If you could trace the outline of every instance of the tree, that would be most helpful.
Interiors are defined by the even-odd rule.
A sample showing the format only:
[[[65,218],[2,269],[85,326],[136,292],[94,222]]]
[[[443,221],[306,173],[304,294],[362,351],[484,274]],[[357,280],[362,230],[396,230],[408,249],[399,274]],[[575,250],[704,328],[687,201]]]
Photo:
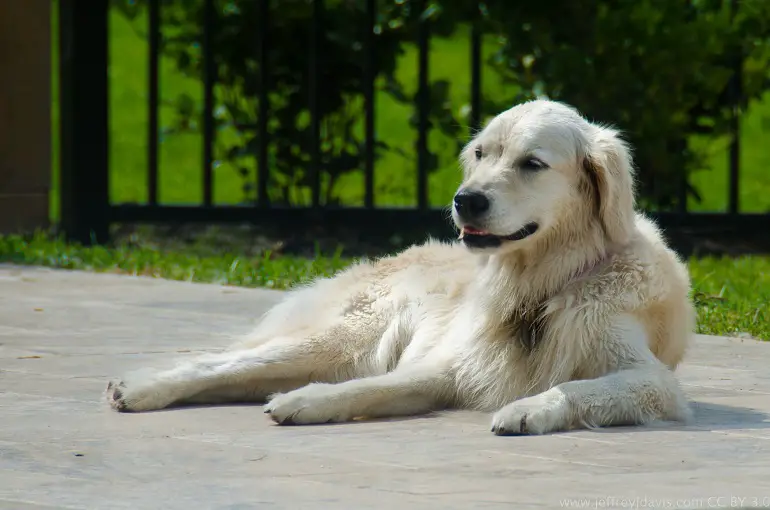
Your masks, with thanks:
[[[496,68],[520,93],[519,100],[545,95],[571,103],[591,118],[614,124],[623,130],[635,149],[643,205],[667,208],[676,204],[680,197],[680,187],[689,173],[704,168],[703,156],[690,142],[692,135],[718,136],[727,133],[733,106],[743,108],[770,87],[770,1],[746,0],[739,3],[717,0],[558,0],[545,3],[493,0],[487,3],[488,30],[504,35],[494,62]],[[729,87],[736,70],[741,69],[744,95],[733,105]],[[697,191],[688,185],[686,193],[697,198]]]

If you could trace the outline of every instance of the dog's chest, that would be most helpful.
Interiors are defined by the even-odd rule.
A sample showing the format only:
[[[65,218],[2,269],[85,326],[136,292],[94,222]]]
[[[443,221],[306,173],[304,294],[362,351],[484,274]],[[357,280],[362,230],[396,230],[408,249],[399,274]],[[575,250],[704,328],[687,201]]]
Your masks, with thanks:
[[[458,368],[457,379],[460,399],[478,410],[494,410],[512,401],[540,391],[540,377],[538,373],[548,339],[543,329],[545,325],[539,314],[533,310],[528,313],[512,313],[495,328],[480,332],[464,357]]]
[[[520,349],[523,355],[531,356],[538,347],[542,341],[544,329],[547,327],[547,319],[543,316],[544,304],[531,307],[522,307],[510,312],[504,321],[502,327],[502,333],[512,344]]]

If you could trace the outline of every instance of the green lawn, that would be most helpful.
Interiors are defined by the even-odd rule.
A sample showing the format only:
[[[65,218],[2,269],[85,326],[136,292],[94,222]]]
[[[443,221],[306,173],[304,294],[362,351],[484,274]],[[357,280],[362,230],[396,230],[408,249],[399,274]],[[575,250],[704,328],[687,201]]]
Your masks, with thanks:
[[[700,333],[723,335],[727,334],[746,333],[770,341],[770,257],[747,256],[735,258],[711,258],[691,259],[688,263],[694,290],[693,297],[698,310],[698,328]]]
[[[146,159],[147,137],[147,43],[136,29],[144,31],[144,20],[138,19],[133,26],[116,11],[110,17],[111,183],[111,197],[114,202],[144,202],[147,198]],[[410,107],[398,103],[384,93],[378,93],[376,108],[376,131],[378,138],[399,149],[403,154],[390,153],[377,162],[375,170],[376,201],[379,206],[415,204],[416,159],[413,147],[417,132],[409,126]],[[743,120],[741,198],[742,210],[748,212],[770,211],[770,152],[765,150],[764,140],[770,130],[770,93],[765,100],[753,105]],[[201,182],[202,139],[197,133],[171,135],[160,138],[160,198],[162,203],[198,203],[201,199]],[[468,102],[470,81],[468,60],[469,48],[467,34],[462,32],[450,39],[433,39],[431,49],[430,80],[450,79],[452,107],[458,114]],[[703,145],[709,150],[712,170],[699,173],[692,179],[705,198],[702,204],[690,203],[692,210],[720,211],[726,209],[727,163],[727,139]],[[443,206],[448,202],[459,181],[456,159],[457,141],[432,131],[429,141],[430,148],[439,155],[440,169],[430,177],[430,202],[436,206]],[[174,103],[181,94],[187,94],[196,100],[200,109],[202,93],[201,81],[180,75],[169,59],[162,59],[160,86],[163,105],[160,114],[161,127],[168,126],[173,117]],[[234,168],[226,163],[215,168],[215,201],[220,204],[237,203],[242,200],[241,179]],[[344,203],[356,205],[363,201],[363,180],[361,172],[347,176],[337,185]],[[402,58],[398,68],[399,80],[416,87],[417,57],[413,47]],[[498,98],[511,97],[511,92],[502,85],[494,72],[485,68],[483,74],[483,94]],[[221,142],[234,139],[238,134],[225,131],[217,134]],[[253,173],[256,163],[252,160],[247,165]],[[485,53],[492,52],[491,45],[487,43]]]
[[[53,267],[144,275],[179,280],[216,283],[241,286],[284,289],[322,275],[331,275],[354,261],[339,252],[331,256],[317,255],[313,258],[277,255],[267,251],[251,256],[207,243],[183,248],[159,249],[151,244],[141,242],[110,247],[100,246],[86,248],[62,242],[41,234],[34,237],[0,236],[0,262],[41,265]],[[721,335],[745,334],[770,341],[770,257],[748,257],[692,259],[688,261],[694,289],[693,295],[698,311],[698,332]]]

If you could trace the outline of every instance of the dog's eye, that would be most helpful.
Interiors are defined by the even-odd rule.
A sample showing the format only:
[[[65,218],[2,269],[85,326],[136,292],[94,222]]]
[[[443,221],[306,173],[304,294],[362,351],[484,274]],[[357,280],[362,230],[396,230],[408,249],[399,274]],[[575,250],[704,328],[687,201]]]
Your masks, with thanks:
[[[483,155],[482,148],[479,146],[475,148],[475,157],[477,161],[481,159]]]
[[[520,165],[519,165],[521,169],[531,171],[541,170],[547,168],[547,166],[542,160],[533,157],[529,157],[521,161]]]

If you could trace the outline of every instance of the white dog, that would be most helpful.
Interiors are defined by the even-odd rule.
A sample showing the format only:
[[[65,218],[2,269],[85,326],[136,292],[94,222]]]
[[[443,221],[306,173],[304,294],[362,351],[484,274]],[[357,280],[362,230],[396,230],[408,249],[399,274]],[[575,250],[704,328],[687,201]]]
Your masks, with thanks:
[[[110,383],[107,394],[114,409],[126,412],[150,411],[176,405],[268,400],[264,410],[278,424],[308,424],[425,413],[438,409],[459,408],[493,411],[492,430],[497,434],[540,434],[576,428],[644,423],[654,419],[683,420],[689,416],[688,404],[672,373],[684,354],[694,327],[688,272],[651,222],[635,212],[632,165],[628,148],[614,130],[591,123],[570,107],[557,102],[538,100],[519,105],[497,116],[467,145],[461,156],[465,176],[453,204],[453,218],[460,231],[461,242],[446,244],[431,241],[378,261],[361,263],[333,277],[290,292],[284,301],[268,312],[250,338],[223,352],[185,361],[172,369]]]

